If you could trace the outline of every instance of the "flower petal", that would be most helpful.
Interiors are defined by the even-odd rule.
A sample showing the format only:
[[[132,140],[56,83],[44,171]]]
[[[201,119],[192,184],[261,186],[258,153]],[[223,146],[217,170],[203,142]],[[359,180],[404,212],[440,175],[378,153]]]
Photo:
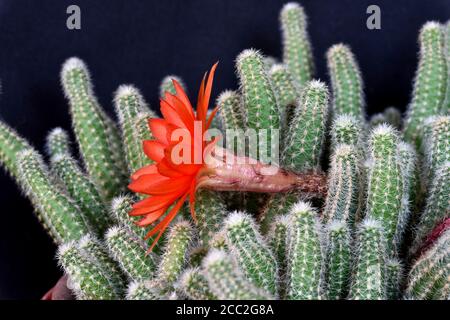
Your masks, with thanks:
[[[141,168],[132,174],[131,179],[134,180],[138,179],[140,176],[145,175],[158,173],[157,165],[153,164],[152,165],[148,165]]]
[[[144,140],[143,142],[143,146],[144,152],[149,158],[156,162],[160,162],[163,159],[164,155],[164,150],[166,146],[159,142],[154,140]]]
[[[165,145],[169,145],[169,141],[167,139],[167,127],[168,123],[163,119],[158,118],[148,119],[149,128],[153,136],[159,142]]]

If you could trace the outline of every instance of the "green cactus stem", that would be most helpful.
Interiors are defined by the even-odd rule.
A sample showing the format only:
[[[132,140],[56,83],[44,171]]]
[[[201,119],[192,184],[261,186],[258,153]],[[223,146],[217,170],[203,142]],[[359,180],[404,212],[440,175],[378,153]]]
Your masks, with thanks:
[[[296,171],[317,170],[322,152],[325,135],[325,126],[327,121],[328,111],[328,87],[322,82],[315,80],[306,84],[299,101],[285,140],[285,146],[282,154],[281,161],[284,165],[291,169]]]
[[[156,257],[152,254],[146,254],[145,244],[138,239],[132,236],[125,227],[117,226],[112,226],[105,235],[105,240],[109,251],[114,260],[118,263],[129,279],[138,281],[139,280],[146,280],[153,277],[156,267]]]
[[[115,285],[110,279],[108,270],[104,270],[98,265],[80,252],[75,242],[71,241],[60,246],[57,254],[58,260],[65,272],[69,277],[69,281],[68,285],[75,294],[78,299],[83,300],[115,300],[120,298],[120,293],[116,292]]]
[[[18,172],[26,195],[28,196],[40,215],[40,218],[56,242],[61,243],[71,240],[77,240],[89,232],[87,224],[84,220],[79,208],[73,200],[60,192],[53,182],[41,157],[36,151],[31,149],[20,152],[17,158]]]
[[[129,85],[121,85],[115,93],[115,107],[118,117],[122,135],[125,154],[130,174],[147,165],[151,162],[143,151],[142,144],[143,138],[140,133],[139,126],[136,125],[138,115],[145,112],[148,108],[141,94],[137,88]],[[153,117],[157,117],[153,114],[149,114],[148,118]],[[147,123],[145,123],[146,131],[149,132]]]
[[[386,259],[386,298],[390,300],[394,300],[398,299],[401,291],[400,290],[403,278],[403,264],[396,258]]]
[[[214,295],[210,290],[208,286],[208,281],[198,268],[188,268],[181,275],[176,287],[188,298],[194,300],[215,300],[217,299]]]
[[[450,114],[445,116],[437,116],[428,118],[424,121],[425,125],[423,141],[425,142],[423,146],[423,151],[425,158],[425,167],[426,171],[425,175],[429,182],[435,180],[435,172],[439,166],[449,161],[450,161],[450,149],[449,145],[450,137]]]
[[[179,77],[175,75],[168,75],[162,79],[160,86],[160,98],[164,97],[166,92],[168,92],[174,95],[177,93],[173,84],[173,80],[177,81],[186,92],[186,87],[183,80]]]
[[[285,296],[286,292],[286,280],[285,278],[287,270],[287,263],[286,259],[287,255],[287,244],[286,242],[289,225],[289,215],[279,215],[275,217],[275,218],[270,231],[268,235],[268,242],[272,251],[274,254],[278,265],[279,285],[279,296],[282,300]]]
[[[125,194],[114,198],[111,202],[110,214],[116,223],[126,228],[134,235],[138,238],[144,238],[147,232],[145,228],[142,228],[136,225],[136,223],[140,218],[129,216],[129,212],[132,210],[132,206],[136,201],[135,197],[131,195]],[[153,251],[158,252],[158,247],[160,246],[156,245]]]
[[[223,251],[214,249],[213,248],[204,260],[203,267],[208,284],[211,291],[219,300],[264,300],[271,299],[270,294],[254,286],[234,264],[232,258]]]
[[[342,44],[335,44],[327,52],[327,61],[333,92],[333,108],[334,116],[345,114],[355,116],[358,120],[363,121],[365,112],[365,103],[363,89],[363,83],[358,64],[349,46]]]
[[[120,192],[126,185],[125,165],[121,153],[122,147],[119,134],[115,126],[98,104],[94,95],[88,70],[82,61],[77,58],[70,58],[64,64],[61,74],[61,79],[66,95],[69,99],[73,125],[79,147],[87,170],[91,178],[101,193],[105,200],[109,200]]]
[[[351,240],[349,227],[346,221],[342,220],[334,220],[328,224],[326,230],[327,236],[326,261],[327,268],[326,272],[327,296],[330,299],[343,299],[347,296],[350,283],[349,282],[351,271],[351,259],[352,261],[350,242]]]
[[[195,211],[196,217],[196,223],[198,230],[199,235],[200,245],[207,245],[214,233],[218,231],[226,214],[226,209],[225,205],[220,197],[220,194],[216,192],[208,190],[199,190],[196,195]]]
[[[299,97],[299,91],[295,85],[291,76],[286,66],[282,64],[275,64],[269,69],[269,74],[276,96],[279,105],[280,119],[282,128],[287,128],[289,125],[295,113],[295,108],[297,100]]]
[[[448,76],[447,63],[444,47],[444,34],[442,26],[436,22],[427,22],[421,29],[419,37],[420,50],[419,61],[419,65],[416,74],[412,96],[412,100],[409,105],[407,117],[404,130],[404,136],[407,141],[420,146],[421,142],[420,135],[420,129],[424,121],[427,117],[439,114],[441,110],[445,97]]]
[[[388,125],[382,124],[372,130],[370,141],[370,159],[371,163],[369,171],[368,184],[368,194],[366,206],[366,216],[370,217],[377,220],[382,223],[384,230],[389,252],[395,254],[395,236],[398,226],[401,209],[401,205],[403,185],[402,176],[400,168],[400,162],[397,155],[398,141],[398,136],[395,130]]]
[[[276,136],[280,127],[279,110],[274,92],[264,64],[264,57],[257,51],[252,49],[248,49],[240,53],[236,60],[237,71],[239,78],[243,101],[245,110],[247,127],[254,130],[257,135],[258,141],[256,154],[251,154],[253,158],[264,161],[272,156],[272,150],[277,150],[278,140]],[[262,151],[271,151],[267,153]]]
[[[260,234],[252,218],[246,214],[242,212],[235,211],[229,215],[225,221],[225,229],[227,241],[227,246],[236,258],[241,268],[249,280],[259,287],[269,292],[275,297],[277,294],[277,278],[278,270],[275,258]]]
[[[263,235],[267,234],[271,228],[276,217],[280,215],[288,214],[291,207],[294,204],[299,200],[299,195],[294,192],[288,192],[286,193],[278,193],[271,196],[267,202],[260,215],[258,221]]]
[[[450,21],[449,19],[445,25],[445,47],[447,62],[447,72],[448,70],[447,79],[447,83],[446,96],[441,110],[441,114],[449,114],[450,112]]]
[[[148,281],[134,281],[129,284],[129,285],[127,289],[126,300],[160,300],[160,298],[158,294],[148,283]]]
[[[283,42],[283,62],[288,68],[294,80],[299,88],[303,87],[306,83],[312,79],[314,71],[314,65],[311,45],[307,31],[307,18],[302,6],[294,2],[285,4],[280,13],[280,20]]]
[[[336,147],[331,162],[331,166],[329,172],[328,189],[323,216],[325,222],[336,220],[343,220],[349,222],[352,226],[357,215],[358,217],[359,203],[359,184],[360,177],[358,155],[356,147],[351,145],[341,144]]]
[[[57,127],[50,131],[46,139],[46,144],[47,154],[51,157],[58,155],[70,155],[72,154],[70,145],[70,141],[68,133],[64,129]]]
[[[354,146],[360,146],[363,130],[360,119],[359,121],[357,117],[350,115],[345,114],[336,116],[333,122],[331,129],[331,141],[333,150],[338,144],[346,144]]]
[[[382,300],[386,299],[386,274],[385,270],[386,254],[386,242],[382,224],[378,221],[371,218],[367,218],[358,225],[356,245],[357,243],[355,262],[350,290],[349,298],[355,300]]]
[[[245,112],[242,105],[239,93],[235,91],[227,90],[220,94],[217,100],[217,104],[219,107],[219,112],[222,123],[222,127],[226,129],[233,130],[245,129]]]
[[[292,207],[290,215],[290,226],[287,239],[288,253],[287,281],[288,285],[287,295],[287,299],[292,300],[315,300],[324,298],[323,285],[324,267],[323,262],[324,258],[324,254],[321,241],[322,235],[322,228],[316,210],[311,207],[310,204],[300,201]]]

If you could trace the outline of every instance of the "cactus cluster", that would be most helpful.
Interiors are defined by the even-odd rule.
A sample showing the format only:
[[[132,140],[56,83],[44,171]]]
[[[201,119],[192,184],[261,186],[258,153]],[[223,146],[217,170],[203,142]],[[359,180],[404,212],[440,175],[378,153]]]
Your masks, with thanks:
[[[282,63],[254,49],[247,49],[237,56],[236,65],[239,88],[225,91],[217,98],[219,122],[213,127],[244,132],[250,129],[257,135],[257,144],[248,146],[247,139],[238,135],[233,138],[245,143],[243,151],[264,163],[279,154],[281,167],[300,172],[327,170],[327,193],[324,199],[310,197],[294,192],[266,195],[208,190],[197,190],[195,206],[196,219],[191,219],[184,208],[160,242],[148,253],[139,212],[129,216],[132,206],[140,197],[127,192],[128,176],[151,162],[142,149],[142,141],[153,138],[147,127],[147,120],[155,116],[136,87],[121,85],[113,98],[118,124],[103,110],[95,97],[88,68],[79,58],[71,58],[64,63],[61,74],[62,84],[69,103],[73,126],[81,163],[74,157],[68,133],[59,127],[49,132],[46,142],[48,163],[35,148],[4,122],[0,122],[0,161],[34,206],[37,216],[58,246],[57,259],[69,279],[67,284],[77,299],[118,299],[141,300],[182,299],[199,300],[232,299],[450,299],[450,293],[450,205],[449,99],[450,95],[450,23],[428,22],[422,28],[419,35],[420,55],[412,96],[405,119],[391,107],[367,120],[361,71],[349,45],[334,44],[326,54],[330,78],[330,86],[314,78],[314,65],[305,12],[299,4],[290,3],[281,8],[280,19],[283,41]],[[169,76],[162,80],[159,96],[176,93],[172,79],[185,86],[179,77]],[[268,144],[270,153],[261,154]]]

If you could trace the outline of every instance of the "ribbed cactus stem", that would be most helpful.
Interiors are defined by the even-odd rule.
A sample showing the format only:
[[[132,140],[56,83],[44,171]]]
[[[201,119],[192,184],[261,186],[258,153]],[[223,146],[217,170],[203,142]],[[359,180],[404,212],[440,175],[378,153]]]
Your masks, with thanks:
[[[109,252],[116,262],[117,261],[122,269],[131,280],[146,280],[153,277],[156,267],[156,257],[152,254],[146,254],[145,244],[141,240],[134,237],[124,227],[118,226],[114,226],[109,229],[105,237]]]
[[[57,127],[50,131],[46,139],[46,144],[47,152],[50,157],[58,155],[71,155],[70,140],[68,134],[64,129]]]
[[[439,114],[441,110],[445,97],[448,76],[447,63],[444,47],[444,34],[442,26],[436,22],[427,22],[421,29],[419,37],[420,50],[419,61],[419,65],[416,74],[412,96],[412,100],[409,105],[407,118],[405,124],[404,135],[408,142],[415,143],[418,147],[421,141],[420,136],[420,132],[423,122],[427,117]]]
[[[357,243],[355,262],[352,279],[349,298],[355,300],[382,300],[386,299],[386,274],[385,270],[386,254],[386,242],[382,224],[378,221],[367,217],[358,227],[356,245]]]
[[[340,144],[346,144],[356,146],[360,144],[361,137],[363,132],[362,127],[361,121],[356,117],[351,115],[344,114],[336,116],[333,122],[331,130],[331,140],[333,149]]]
[[[248,215],[242,212],[235,211],[229,215],[225,221],[225,227],[227,240],[227,244],[230,250],[236,258],[241,268],[249,280],[259,287],[269,292],[275,297],[277,294],[278,270],[275,258],[260,234],[252,218]]]
[[[53,182],[41,157],[36,151],[30,149],[21,152],[17,157],[17,161],[20,178],[22,184],[25,188],[25,192],[30,199],[37,210],[45,226],[49,229],[51,234],[57,242],[62,243],[71,240],[77,240],[89,232],[88,227],[82,216],[79,208],[73,200],[60,192]]]
[[[205,276],[208,282],[209,288],[216,297],[221,300],[262,300],[271,299],[271,296],[266,292],[256,287],[250,282],[247,279],[239,269],[235,266],[231,257],[223,251],[214,249],[206,257],[203,264],[203,268],[205,272]]]
[[[363,83],[358,64],[349,46],[342,44],[335,44],[327,52],[327,61],[333,92],[333,111],[335,116],[346,114],[354,116],[360,121],[364,121],[365,105],[363,87]]]
[[[425,125],[423,141],[424,141],[423,148],[425,159],[426,176],[429,182],[435,180],[435,172],[439,166],[449,161],[450,161],[450,148],[449,144],[450,138],[450,114],[445,116],[437,116],[428,118],[424,121]]]
[[[17,165],[17,155],[22,151],[32,149],[29,143],[23,138],[12,128],[2,121],[0,121],[0,162],[6,171],[12,175],[16,180],[20,184]]]
[[[168,92],[172,94],[176,94],[175,88],[173,84],[173,80],[177,81],[183,88],[185,90],[186,90],[186,86],[181,78],[175,75],[168,75],[162,79],[160,86],[160,90],[159,93],[161,98],[164,97],[165,93]]]
[[[436,170],[435,178],[432,180],[425,203],[426,203],[425,208],[420,217],[419,222],[415,228],[415,240],[410,252],[413,253],[419,248],[426,237],[433,229],[437,225],[449,216],[450,208],[450,160]]]
[[[79,299],[84,300],[115,300],[120,298],[120,293],[116,292],[115,286],[110,279],[108,270],[103,269],[93,261],[89,259],[86,255],[83,255],[77,247],[75,242],[72,241],[60,246],[57,254],[58,260],[65,272],[65,273],[69,275],[69,283],[68,285]]]
[[[146,165],[151,163],[147,156],[143,153],[142,138],[140,134],[139,128],[136,124],[136,120],[138,115],[148,109],[141,94],[138,89],[130,85],[121,85],[115,93],[115,108],[117,113],[122,134],[123,144],[127,162],[130,174],[134,172]]]
[[[331,162],[331,166],[329,170],[328,190],[323,216],[325,222],[335,220],[343,220],[353,224],[356,216],[358,216],[359,205],[358,201],[359,183],[360,176],[359,167],[358,154],[355,146],[343,144],[339,144],[335,149]]]
[[[290,226],[287,239],[288,253],[287,258],[288,262],[287,281],[288,285],[287,294],[287,298],[291,300],[312,300],[324,298],[323,286],[324,266],[323,262],[324,258],[324,254],[322,244],[322,228],[316,210],[311,207],[310,204],[300,201],[292,207],[290,215]]]
[[[285,4],[280,13],[280,19],[283,41],[283,62],[288,68],[294,80],[299,87],[303,87],[306,83],[312,79],[314,71],[314,65],[311,45],[307,31],[307,18],[302,6],[294,2]]]
[[[199,190],[196,195],[195,211],[196,215],[196,223],[198,230],[201,245],[207,245],[214,233],[218,231],[226,214],[226,209],[225,205],[220,197],[220,194],[216,192],[208,190]]]
[[[325,134],[325,129],[328,113],[328,105],[329,95],[327,86],[322,82],[315,80],[306,84],[297,106],[284,142],[284,148],[281,161],[285,166],[296,171],[302,171],[314,169],[318,169],[320,157],[322,152]]]
[[[135,224],[140,218],[129,216],[129,212],[132,210],[132,206],[136,201],[135,197],[128,195],[122,195],[114,198],[111,202],[111,211],[110,213],[115,222],[122,226],[128,229],[134,235],[139,238],[144,238],[147,232],[144,227],[143,229]],[[157,244],[153,250],[157,253],[158,246]]]
[[[87,223],[92,232],[98,235],[103,235],[109,226],[111,222],[106,206],[103,203],[103,199],[93,183],[81,169],[69,153],[64,154],[58,154],[52,157],[51,158],[51,167],[52,171],[63,183],[69,196],[74,200],[80,209],[84,219]]]
[[[271,196],[264,207],[259,217],[259,222],[262,234],[267,234],[273,225],[274,221],[277,216],[288,214],[292,205],[296,203],[299,199],[299,194],[292,192],[288,192],[286,193],[277,193]]]
[[[93,236],[88,234],[81,238],[78,242],[78,247],[82,254],[86,255],[89,259],[93,261],[102,269],[108,273],[110,281],[114,287],[116,292],[124,292],[125,278],[120,268],[116,262],[110,257],[107,249],[105,245]]]
[[[220,94],[217,100],[217,104],[219,107],[219,112],[222,123],[222,128],[230,130],[245,130],[245,111],[243,108],[240,96],[237,91],[226,90]]]
[[[69,99],[73,125],[77,140],[87,171],[104,198],[109,200],[126,186],[126,178],[124,170],[124,161],[118,153],[122,148],[117,129],[98,104],[92,90],[89,73],[83,62],[77,58],[70,58],[64,64],[61,74],[61,79],[66,95]]]
[[[220,231],[215,233],[212,237],[209,242],[209,247],[212,249],[216,249],[226,251],[228,250],[228,247],[226,243],[226,235],[224,230],[220,230]]]
[[[388,124],[389,124],[398,130],[401,128],[402,124],[402,116],[399,110],[393,107],[389,107],[384,110],[383,114]]]
[[[400,168],[400,162],[397,155],[398,141],[398,136],[396,131],[391,127],[387,125],[381,125],[373,129],[370,139],[370,159],[371,163],[369,171],[368,184],[368,193],[366,207],[366,216],[370,217],[382,223],[384,230],[389,252],[395,254],[395,235],[398,228],[399,230],[399,216],[401,211],[401,207],[403,186],[402,176]]]
[[[240,83],[246,116],[246,121],[247,127],[256,131],[258,140],[258,144],[257,154],[252,154],[253,158],[264,161],[272,156],[272,150],[277,150],[278,141],[277,136],[280,125],[279,109],[277,104],[276,97],[264,64],[264,57],[257,51],[252,49],[248,49],[240,53],[236,60],[237,71]]]
[[[296,102],[299,97],[299,91],[295,85],[293,81],[292,77],[287,67],[282,64],[275,64],[270,68],[269,73],[270,78],[275,92],[279,107],[281,126],[286,129],[289,125],[295,113]]]
[[[285,279],[287,270],[287,236],[289,225],[290,220],[288,215],[277,215],[272,223],[272,227],[267,237],[271,249],[276,259],[278,267],[279,285],[279,296],[282,300],[285,296],[286,290],[286,283]]]
[[[164,253],[159,264],[157,273],[158,279],[165,287],[171,287],[178,277],[187,263],[189,250],[192,245],[192,240],[194,236],[194,230],[189,222],[182,220],[172,226],[167,236],[167,241]]]
[[[392,259],[387,259],[386,264],[386,298],[390,300],[395,300],[399,298],[403,277],[403,266],[401,262],[396,258],[390,258]]]
[[[160,298],[157,292],[152,288],[148,285],[147,281],[134,281],[129,284],[129,285],[127,289],[126,300],[160,300]]]
[[[350,243],[351,240],[349,227],[346,221],[342,220],[334,220],[327,225],[326,231],[327,237],[326,260],[327,269],[326,272],[327,296],[330,299],[343,299],[347,296],[350,283],[349,280],[351,273],[351,265],[352,259]]]
[[[443,105],[442,104],[441,114],[449,114],[450,112],[450,21],[449,19],[445,25],[445,50],[447,61],[447,72],[448,70],[447,79],[447,83],[446,96]]]
[[[434,245],[429,249],[414,263],[408,276],[408,283],[405,292],[406,298],[415,299],[435,299],[448,300],[450,293],[450,231],[448,230],[442,234]]]
[[[188,298],[194,300],[215,300],[217,299],[214,295],[210,290],[208,285],[208,281],[198,268],[187,268],[182,274],[179,279],[176,287]]]

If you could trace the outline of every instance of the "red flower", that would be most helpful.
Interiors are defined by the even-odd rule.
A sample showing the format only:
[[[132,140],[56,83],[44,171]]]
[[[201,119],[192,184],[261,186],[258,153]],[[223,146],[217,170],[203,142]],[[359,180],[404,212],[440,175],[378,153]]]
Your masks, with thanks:
[[[203,156],[205,149],[214,142],[207,143],[203,141],[203,135],[208,129],[217,110],[217,106],[207,119],[207,114],[216,63],[211,69],[209,76],[205,73],[199,90],[196,113],[183,89],[177,81],[172,80],[176,91],[176,95],[166,92],[164,97],[160,102],[160,108],[163,118],[150,119],[148,124],[155,140],[147,140],[143,142],[144,153],[155,162],[138,170],[131,177],[132,181],[128,186],[130,190],[139,193],[149,195],[149,197],[134,204],[130,216],[144,216],[137,224],[143,227],[151,225],[157,222],[156,226],[147,233],[145,239],[157,235],[149,250],[151,250],[179,211],[186,199],[189,199],[192,218],[195,220],[194,205],[198,171],[204,166]],[[191,150],[190,154],[179,154],[184,160],[187,156],[189,161],[175,161],[173,156],[180,147],[180,143],[187,150]],[[181,129],[191,138],[187,141],[183,140],[172,141],[172,134]],[[202,157],[199,162],[198,155]],[[197,133],[200,128],[201,134]]]

